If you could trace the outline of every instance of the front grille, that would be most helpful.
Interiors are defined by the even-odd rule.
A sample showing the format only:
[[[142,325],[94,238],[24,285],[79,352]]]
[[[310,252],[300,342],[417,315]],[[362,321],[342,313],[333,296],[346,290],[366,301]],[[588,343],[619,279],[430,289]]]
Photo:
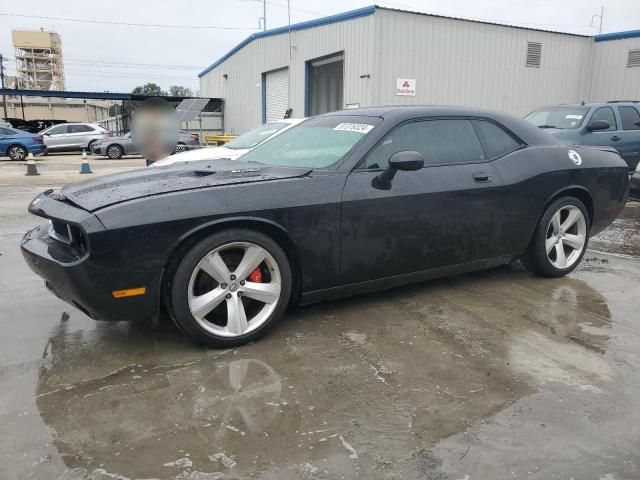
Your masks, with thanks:
[[[53,238],[57,240],[67,244],[71,244],[71,236],[70,225],[65,223],[54,220],[50,220],[50,226],[49,235]]]
[[[55,240],[66,244],[76,249],[80,253],[84,254],[87,250],[87,245],[84,233],[79,227],[63,222],[56,220],[50,220],[49,236]]]

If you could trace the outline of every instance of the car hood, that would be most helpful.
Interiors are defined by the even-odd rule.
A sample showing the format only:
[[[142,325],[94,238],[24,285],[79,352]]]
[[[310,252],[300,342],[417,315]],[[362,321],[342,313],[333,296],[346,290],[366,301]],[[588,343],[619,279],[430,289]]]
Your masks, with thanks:
[[[579,130],[573,129],[544,128],[543,131],[550,135],[557,140],[564,144],[572,145],[576,145],[580,135]]]
[[[273,181],[304,176],[311,170],[303,168],[281,167],[225,159],[210,161],[197,161],[172,165],[166,167],[148,168],[106,176],[78,184],[68,185],[62,188],[61,193],[63,199],[91,212],[114,204],[145,197],[180,191],[246,183]]]

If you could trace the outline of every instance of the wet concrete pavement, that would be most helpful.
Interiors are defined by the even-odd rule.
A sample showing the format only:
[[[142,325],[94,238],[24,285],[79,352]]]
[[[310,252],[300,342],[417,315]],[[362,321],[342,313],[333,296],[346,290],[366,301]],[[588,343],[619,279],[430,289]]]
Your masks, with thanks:
[[[640,262],[639,256],[640,204],[630,204],[615,225],[594,239],[582,265],[569,277],[551,280],[534,277],[516,266],[456,277],[293,310],[262,341],[234,350],[206,349],[188,342],[168,323],[96,323],[46,292],[40,280],[27,269],[17,248],[22,232],[40,221],[25,214],[23,209],[39,188],[33,186],[5,186],[0,189],[0,436],[0,479],[79,479],[176,478],[187,479],[504,479],[640,479]]]

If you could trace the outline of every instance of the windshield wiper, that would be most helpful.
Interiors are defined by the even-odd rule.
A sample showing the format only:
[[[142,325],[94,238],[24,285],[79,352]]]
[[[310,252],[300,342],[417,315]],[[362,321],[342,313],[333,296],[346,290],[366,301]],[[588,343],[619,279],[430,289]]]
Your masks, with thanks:
[[[542,129],[551,128],[558,128],[557,126],[544,124],[542,125],[538,125],[538,128],[544,128]]]

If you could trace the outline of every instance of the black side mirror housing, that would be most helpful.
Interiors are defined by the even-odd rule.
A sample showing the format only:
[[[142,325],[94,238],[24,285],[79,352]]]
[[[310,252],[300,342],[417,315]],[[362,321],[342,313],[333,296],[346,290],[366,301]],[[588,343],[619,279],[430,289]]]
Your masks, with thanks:
[[[589,131],[593,131],[606,130],[610,128],[610,124],[609,121],[605,120],[594,120],[587,126],[587,130]]]
[[[424,164],[424,158],[422,154],[416,151],[401,151],[392,155],[389,160],[388,167],[379,175],[372,180],[372,186],[378,189],[389,190],[391,187],[391,183],[397,171],[414,171],[423,168]]]

